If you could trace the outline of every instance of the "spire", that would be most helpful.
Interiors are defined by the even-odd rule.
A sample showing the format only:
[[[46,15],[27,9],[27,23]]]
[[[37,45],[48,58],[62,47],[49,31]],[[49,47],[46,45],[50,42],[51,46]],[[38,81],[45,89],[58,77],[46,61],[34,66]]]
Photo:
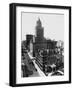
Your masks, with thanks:
[[[38,16],[37,26],[42,26],[42,24],[40,18]]]

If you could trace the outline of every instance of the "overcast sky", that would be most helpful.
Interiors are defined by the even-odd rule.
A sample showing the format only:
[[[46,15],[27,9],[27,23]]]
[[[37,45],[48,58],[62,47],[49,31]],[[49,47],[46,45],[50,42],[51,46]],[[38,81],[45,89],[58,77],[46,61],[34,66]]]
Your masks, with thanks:
[[[50,13],[46,14],[32,13],[22,13],[22,40],[25,40],[26,38],[26,34],[31,34],[35,35],[35,29],[36,23],[38,19],[38,17],[39,17],[42,23],[42,25],[44,28],[44,37],[47,38],[54,40],[52,39],[54,39],[58,41],[59,40],[65,41],[64,40],[64,15],[63,14],[59,15],[61,14],[54,14]]]

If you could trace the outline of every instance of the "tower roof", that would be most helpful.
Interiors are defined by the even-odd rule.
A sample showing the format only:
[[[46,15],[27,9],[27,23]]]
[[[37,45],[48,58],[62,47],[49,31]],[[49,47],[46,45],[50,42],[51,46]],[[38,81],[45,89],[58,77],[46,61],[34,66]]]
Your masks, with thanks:
[[[42,23],[41,22],[40,18],[38,18],[37,25],[41,26]]]

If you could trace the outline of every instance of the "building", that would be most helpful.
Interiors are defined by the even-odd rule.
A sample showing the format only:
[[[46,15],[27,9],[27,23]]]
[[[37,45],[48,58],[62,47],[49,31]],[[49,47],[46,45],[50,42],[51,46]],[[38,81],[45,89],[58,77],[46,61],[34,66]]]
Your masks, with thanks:
[[[33,46],[36,53],[38,50],[39,49],[51,49],[55,48],[56,44],[56,41],[54,41],[50,39],[47,40],[44,36],[44,28],[42,27],[42,23],[40,19],[39,18],[36,24],[36,32],[35,39],[34,46]]]
[[[36,43],[38,43],[43,42],[44,38],[44,27],[43,29],[41,21],[42,20],[38,19],[36,27]]]
[[[36,53],[38,50],[39,49],[46,48],[47,46],[45,42],[46,42],[45,38],[44,37],[44,28],[42,26],[41,20],[39,18],[36,25],[36,29],[35,42],[34,44],[35,48],[34,46]]]
[[[27,34],[26,37],[26,48],[30,51],[32,49],[33,39],[33,35],[29,34]]]
[[[43,29],[41,21],[39,18],[36,25],[36,29],[35,42],[33,44],[33,54],[36,58],[36,62],[40,69],[45,73],[45,65],[49,65],[54,63],[56,60],[56,58],[54,56],[54,49],[55,51],[57,41],[49,39],[46,39],[44,36],[44,27]],[[41,53],[42,52],[43,55],[40,55],[39,51],[38,53],[39,49]],[[48,53],[47,55],[47,51],[49,51]],[[49,37],[49,36],[48,35],[48,37]],[[50,54],[49,55],[49,53],[50,53]]]

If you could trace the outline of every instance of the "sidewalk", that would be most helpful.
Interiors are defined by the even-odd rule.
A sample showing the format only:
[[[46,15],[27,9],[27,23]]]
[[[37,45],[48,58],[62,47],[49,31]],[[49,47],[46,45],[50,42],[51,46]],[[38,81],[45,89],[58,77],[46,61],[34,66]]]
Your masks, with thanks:
[[[34,59],[32,60],[34,64],[36,69],[37,69],[37,73],[35,71],[34,74],[35,74],[39,73],[38,74],[38,76],[43,77],[47,77],[45,75],[38,66],[35,62],[34,57],[31,56],[29,52],[28,54],[30,58],[30,59]],[[34,75],[33,74],[33,76],[34,76]],[[36,76],[37,75],[35,75],[35,76]]]
[[[35,59],[33,62],[35,66],[35,68],[36,68],[38,72],[41,77],[47,77],[45,75],[38,66],[35,62]]]

